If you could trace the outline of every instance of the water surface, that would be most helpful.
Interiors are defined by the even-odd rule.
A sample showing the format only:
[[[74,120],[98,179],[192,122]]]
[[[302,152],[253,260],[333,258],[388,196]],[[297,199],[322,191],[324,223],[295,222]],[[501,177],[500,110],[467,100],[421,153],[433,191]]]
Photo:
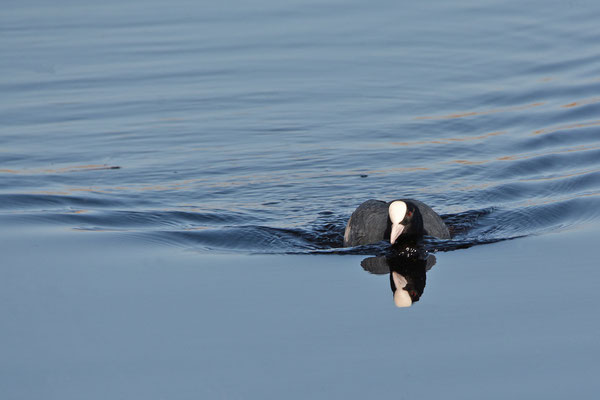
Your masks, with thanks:
[[[397,396],[439,398],[455,387],[457,398],[563,397],[597,393],[598,328],[595,315],[598,305],[595,240],[600,213],[600,9],[598,2],[437,1],[426,5],[388,1],[271,1],[244,2],[58,1],[5,2],[0,17],[0,268],[3,353],[0,384],[12,398],[244,398]],[[418,269],[388,262],[379,246],[343,250],[342,233],[349,215],[361,202],[370,199],[417,198],[442,214],[455,235],[448,241],[426,240]],[[409,309],[394,308],[393,273],[405,273],[420,300]],[[420,263],[434,252],[435,264]]]

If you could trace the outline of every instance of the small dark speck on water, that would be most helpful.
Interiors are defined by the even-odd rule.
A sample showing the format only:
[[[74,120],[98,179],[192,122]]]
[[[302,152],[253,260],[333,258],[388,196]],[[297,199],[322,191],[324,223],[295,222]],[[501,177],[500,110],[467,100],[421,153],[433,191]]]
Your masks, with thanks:
[[[366,174],[361,174],[360,176],[361,178],[365,178],[369,176]]]

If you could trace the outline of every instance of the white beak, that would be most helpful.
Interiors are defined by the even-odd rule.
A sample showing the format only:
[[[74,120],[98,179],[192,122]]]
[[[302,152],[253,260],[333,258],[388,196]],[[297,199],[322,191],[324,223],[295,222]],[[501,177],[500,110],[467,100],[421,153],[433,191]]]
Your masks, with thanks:
[[[392,228],[390,238],[390,244],[394,244],[397,239],[401,234],[406,226],[399,224],[401,223],[395,223],[397,224],[392,224]]]

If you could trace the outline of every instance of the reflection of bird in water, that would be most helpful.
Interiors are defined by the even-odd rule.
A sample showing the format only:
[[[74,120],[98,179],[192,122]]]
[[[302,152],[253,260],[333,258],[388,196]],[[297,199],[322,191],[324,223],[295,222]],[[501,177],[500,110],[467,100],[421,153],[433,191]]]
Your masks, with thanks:
[[[347,223],[344,236],[344,247],[372,244],[387,239],[392,245],[401,240],[419,240],[425,235],[436,237],[442,239],[450,239],[451,235],[447,227],[439,215],[427,205],[419,201],[411,199],[402,199],[387,203],[379,200],[369,200],[361,204],[353,213]]]
[[[426,272],[432,268],[436,261],[436,257],[432,255],[413,257],[401,255],[394,255],[390,256],[382,256],[365,258],[361,263],[363,269],[373,274],[390,274],[390,285],[393,293],[396,306],[401,307],[408,307],[420,299],[426,284]]]

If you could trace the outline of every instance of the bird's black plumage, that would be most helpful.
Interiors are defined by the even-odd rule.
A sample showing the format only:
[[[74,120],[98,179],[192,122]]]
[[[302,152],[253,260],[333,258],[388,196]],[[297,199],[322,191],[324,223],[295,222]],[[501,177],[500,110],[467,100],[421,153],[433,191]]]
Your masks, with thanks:
[[[386,202],[378,200],[368,200],[360,205],[353,213],[348,221],[344,236],[344,247],[370,244],[390,239],[391,227],[391,221],[389,215],[389,207],[392,202]],[[407,213],[402,223],[405,227],[400,238],[407,238],[418,239],[425,235],[433,236],[442,239],[450,239],[449,230],[439,215],[427,205],[417,200],[409,199],[398,199],[407,205]]]

